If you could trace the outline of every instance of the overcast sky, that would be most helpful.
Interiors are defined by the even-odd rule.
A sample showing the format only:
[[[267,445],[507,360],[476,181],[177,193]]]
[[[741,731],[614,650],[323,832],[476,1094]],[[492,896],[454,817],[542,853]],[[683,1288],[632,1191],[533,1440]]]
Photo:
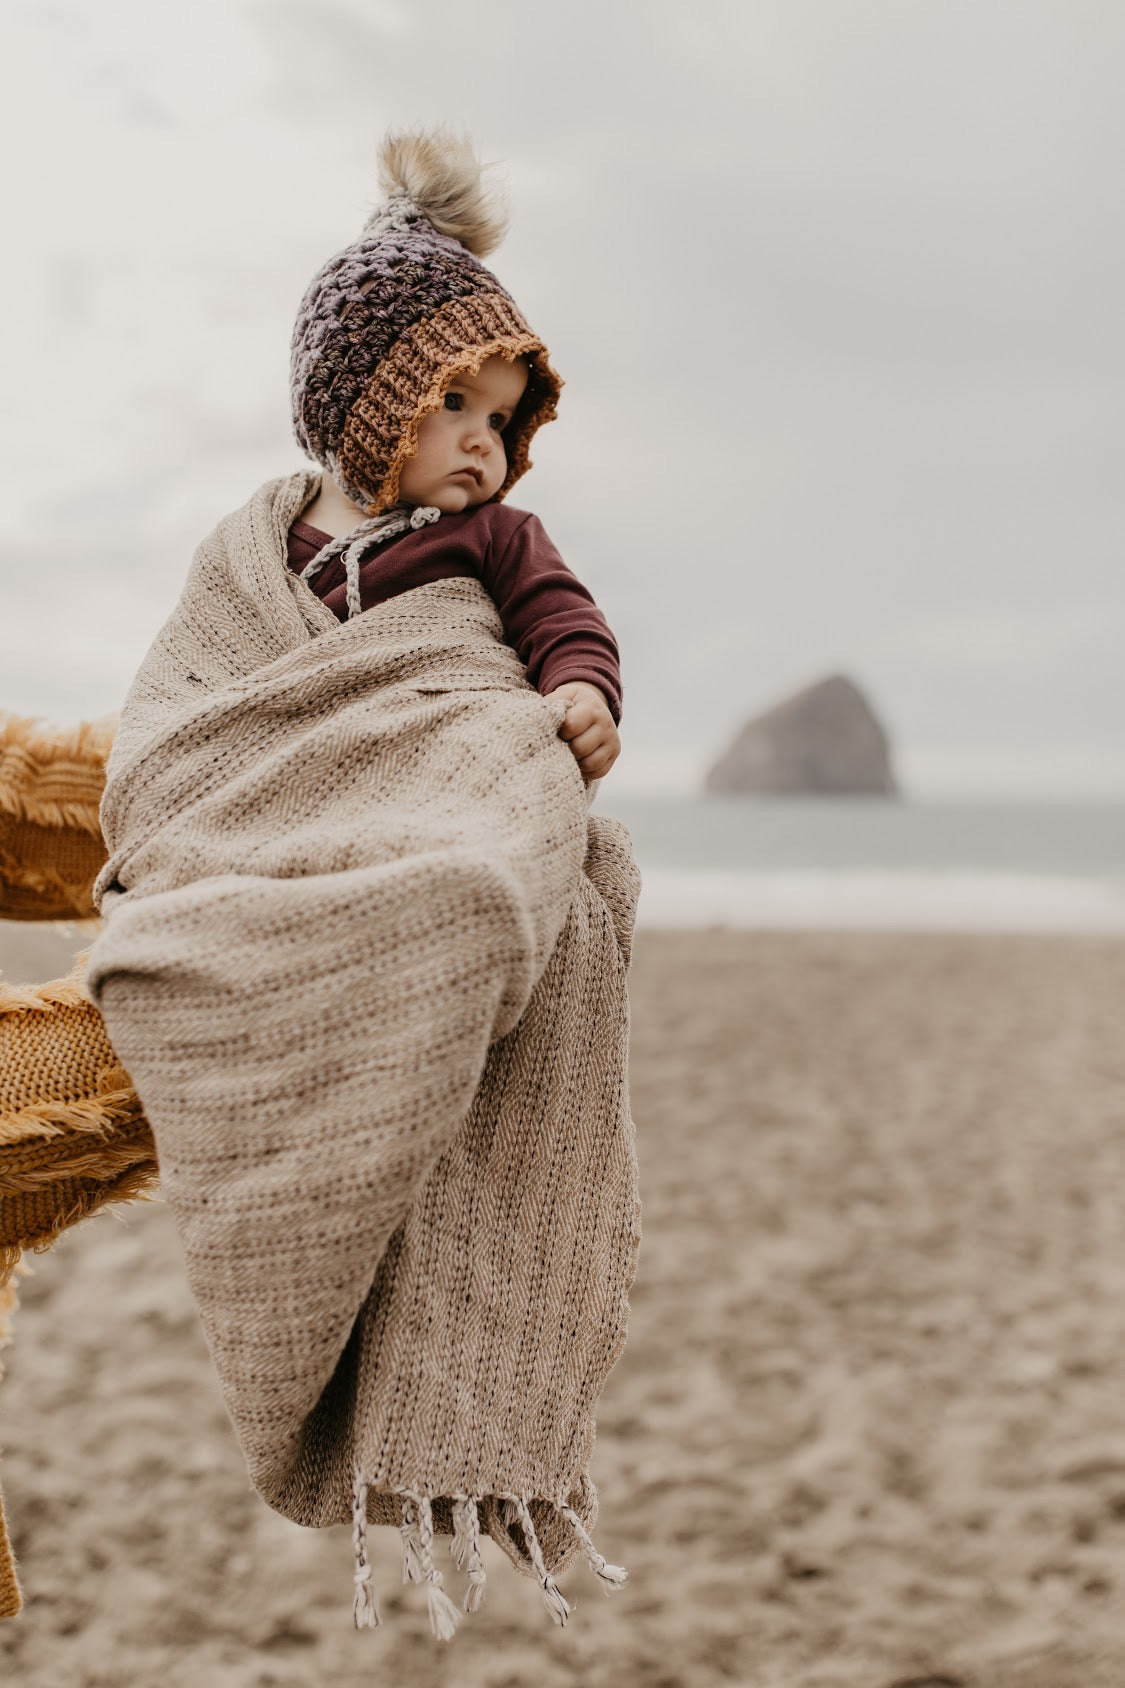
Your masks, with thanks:
[[[486,158],[503,161],[513,206],[512,233],[490,262],[546,342],[568,387],[512,502],[535,510],[607,613],[622,646],[626,701],[617,789],[691,789],[742,719],[813,679],[841,670],[862,684],[892,731],[902,780],[912,795],[1125,795],[1125,591],[1122,586],[1123,254],[1125,7],[1116,0],[636,0],[408,0],[198,0],[179,8],[138,0],[9,0],[5,14],[3,352],[5,402],[0,420],[0,708],[67,722],[113,710],[182,584],[195,544],[264,480],[302,465],[288,422],[288,343],[302,291],[325,258],[356,237],[376,194],[375,149],[387,125],[444,121],[470,129]]]

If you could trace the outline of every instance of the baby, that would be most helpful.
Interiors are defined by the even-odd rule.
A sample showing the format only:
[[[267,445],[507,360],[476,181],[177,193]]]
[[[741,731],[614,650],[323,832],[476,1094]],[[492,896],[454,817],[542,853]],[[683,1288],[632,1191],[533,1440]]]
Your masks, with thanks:
[[[542,344],[481,258],[501,231],[468,148],[419,134],[383,148],[385,203],[311,282],[291,342],[293,419],[298,441],[319,466],[269,480],[199,543],[179,600],[135,675],[119,716],[99,818],[109,853],[92,894],[106,921],[88,957],[84,983],[148,1119],[212,1359],[256,1489],[274,1508],[305,1527],[353,1523],[355,1623],[380,1622],[365,1534],[369,1522],[401,1530],[404,1576],[423,1585],[433,1634],[448,1640],[459,1620],[435,1556],[435,1537],[448,1536],[471,1612],[484,1591],[483,1533],[539,1587],[555,1623],[570,1610],[555,1578],[579,1554],[607,1589],[625,1580],[594,1545],[593,1406],[622,1345],[640,1235],[636,1161],[627,1087],[629,954],[639,881],[626,828],[589,810],[593,785],[616,761],[621,694],[617,646],[603,616],[533,516],[503,503],[561,387]]]
[[[288,531],[288,562],[342,620],[424,582],[455,575],[476,575],[500,612],[505,635],[541,694],[567,700],[561,731],[588,783],[606,775],[620,754],[621,689],[617,643],[589,593],[567,568],[536,518],[496,502],[528,466],[527,446],[535,427],[552,416],[560,382],[510,300],[473,254],[486,252],[503,226],[483,194],[478,167],[468,146],[439,135],[389,138],[381,159],[388,202],[373,214],[359,241],[326,264],[306,292],[293,340],[293,407],[298,441],[325,466],[318,493]],[[368,537],[380,550],[365,566],[358,561]],[[349,587],[346,552],[354,565]]]

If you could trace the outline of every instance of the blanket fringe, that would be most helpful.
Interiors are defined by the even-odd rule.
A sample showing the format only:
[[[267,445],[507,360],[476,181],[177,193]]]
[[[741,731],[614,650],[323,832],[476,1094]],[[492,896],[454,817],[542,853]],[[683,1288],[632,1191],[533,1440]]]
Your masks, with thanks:
[[[609,1564],[599,1552],[576,1511],[566,1504],[560,1504],[558,1508],[560,1513],[571,1525],[580,1542],[583,1554],[592,1570],[599,1579],[607,1596],[627,1582],[628,1574],[625,1568]]]
[[[547,1570],[528,1504],[521,1496],[505,1496],[504,1520],[509,1526],[518,1521],[524,1535],[527,1552],[542,1587],[544,1603],[551,1617],[561,1626],[565,1625],[570,1613],[570,1607],[555,1580]]]
[[[402,1494],[402,1521],[399,1527],[403,1545],[403,1582],[422,1582],[424,1578],[417,1535],[418,1531],[416,1502],[408,1496]]]
[[[95,1092],[73,1101],[48,1100],[32,1103],[22,1108],[8,1109],[0,1102],[0,1145],[21,1144],[28,1146],[35,1140],[47,1140],[72,1135],[79,1143],[85,1138],[93,1148],[124,1128],[140,1124],[148,1131],[135,1090],[119,1068],[108,1074],[104,1071],[97,1076]],[[127,1082],[117,1083],[118,1074]]]
[[[485,1592],[486,1572],[481,1552],[481,1521],[479,1508],[482,1497],[454,1494],[451,1498],[453,1530],[449,1553],[456,1568],[467,1574],[468,1585],[460,1611],[444,1589],[442,1574],[434,1562],[433,1498],[417,1491],[396,1491],[402,1509],[403,1581],[424,1585],[431,1631],[438,1640],[451,1640],[461,1620],[461,1612],[479,1611]],[[544,1603],[553,1621],[564,1627],[572,1609],[547,1567],[526,1496],[499,1493],[500,1515],[506,1529],[518,1525],[523,1537],[527,1560],[541,1586]],[[357,1468],[353,1488],[353,1540],[355,1563],[354,1619],[356,1628],[378,1628],[381,1622],[366,1545],[367,1503],[369,1486]],[[555,1502],[557,1513],[569,1524],[579,1542],[584,1557],[607,1595],[627,1582],[626,1569],[608,1563],[598,1551],[579,1514],[569,1504]]]
[[[450,1640],[455,1633],[462,1614],[444,1590],[442,1575],[434,1563],[433,1552],[434,1535],[431,1500],[428,1496],[403,1492],[403,1522],[400,1528],[404,1543],[404,1581],[419,1581],[425,1584],[430,1627],[435,1637],[440,1640]]]
[[[467,1569],[468,1585],[462,1608],[469,1613],[479,1610],[485,1593],[486,1573],[480,1551],[479,1518],[476,1497],[457,1497],[453,1504],[454,1533],[451,1545],[451,1555],[458,1569]]]
[[[367,1555],[366,1538],[368,1486],[357,1469],[353,1489],[353,1544],[355,1561],[353,1617],[356,1629],[379,1627],[381,1619],[372,1578],[372,1569]]]

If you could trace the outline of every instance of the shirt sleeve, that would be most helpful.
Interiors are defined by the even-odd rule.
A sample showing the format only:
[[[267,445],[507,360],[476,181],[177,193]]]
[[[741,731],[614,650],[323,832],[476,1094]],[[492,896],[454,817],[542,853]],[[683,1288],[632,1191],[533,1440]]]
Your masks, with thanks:
[[[601,688],[616,725],[621,720],[622,692],[619,651],[614,636],[589,591],[567,567],[537,517],[529,513],[512,532],[506,544],[490,545],[483,564],[482,581],[497,606],[507,639],[526,666],[530,681],[543,696],[567,681],[584,680]]]

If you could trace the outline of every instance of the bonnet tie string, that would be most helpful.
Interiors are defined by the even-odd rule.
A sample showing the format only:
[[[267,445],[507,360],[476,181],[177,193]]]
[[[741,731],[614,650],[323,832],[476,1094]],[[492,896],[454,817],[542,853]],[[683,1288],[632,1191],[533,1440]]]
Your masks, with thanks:
[[[359,584],[361,562],[368,552],[380,544],[409,530],[416,531],[438,520],[442,512],[433,506],[421,506],[411,509],[405,506],[395,506],[389,510],[365,520],[349,533],[333,539],[320,550],[300,572],[300,578],[308,582],[336,557],[342,554],[346,581],[347,620],[362,612]]]

